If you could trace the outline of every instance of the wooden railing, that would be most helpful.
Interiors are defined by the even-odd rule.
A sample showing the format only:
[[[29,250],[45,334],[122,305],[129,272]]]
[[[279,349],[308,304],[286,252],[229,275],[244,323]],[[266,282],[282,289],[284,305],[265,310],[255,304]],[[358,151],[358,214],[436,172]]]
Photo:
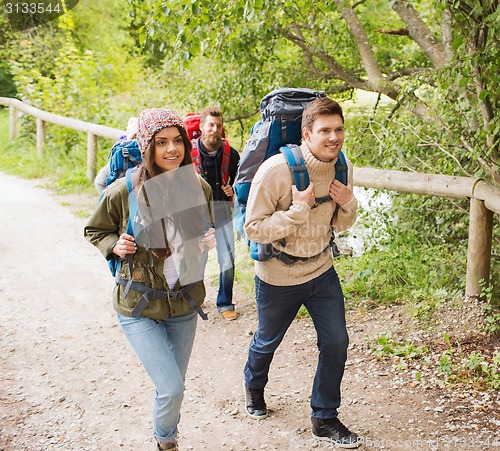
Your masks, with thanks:
[[[354,176],[353,185],[381,190],[390,190],[451,198],[470,199],[470,210],[466,286],[466,296],[479,296],[482,290],[481,280],[488,282],[490,277],[493,218],[493,213],[500,214],[500,189],[480,179],[433,174],[426,174],[368,168],[354,168]],[[42,154],[45,138],[45,122],[50,122],[58,125],[87,133],[87,175],[90,181],[94,179],[96,172],[96,160],[97,136],[116,139],[125,132],[117,129],[72,119],[46,112],[23,103],[18,100],[0,97],[0,105],[10,106],[10,137],[14,140],[17,136],[17,124],[18,110],[37,117],[37,151]]]
[[[480,179],[434,174],[426,174],[366,168],[354,168],[354,185],[382,190],[390,190],[443,197],[452,198],[470,199],[468,248],[466,286],[466,295],[475,296],[482,294],[481,280],[488,282],[490,274],[493,222],[493,212],[500,214],[500,189],[493,186]]]
[[[116,140],[121,135],[126,132],[122,130],[95,124],[58,115],[44,111],[22,102],[16,99],[0,97],[0,105],[9,106],[10,112],[10,136],[12,140],[18,137],[18,111],[24,112],[32,116],[36,117],[36,144],[38,155],[43,155],[46,133],[46,128],[45,123],[48,122],[68,128],[87,133],[87,176],[89,180],[93,180],[96,174],[97,152],[97,137],[100,136]]]

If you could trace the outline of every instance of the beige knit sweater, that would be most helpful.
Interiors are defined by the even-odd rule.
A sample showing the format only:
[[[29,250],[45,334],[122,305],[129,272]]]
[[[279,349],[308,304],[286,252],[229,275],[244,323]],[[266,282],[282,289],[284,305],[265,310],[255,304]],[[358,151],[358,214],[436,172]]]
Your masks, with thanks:
[[[332,257],[328,246],[330,239],[330,223],[337,232],[347,230],[356,220],[358,201],[354,198],[338,210],[338,214],[332,219],[336,205],[333,201],[324,203],[315,208],[311,208],[304,202],[292,202],[291,187],[294,183],[290,169],[283,155],[279,154],[265,161],[258,170],[252,182],[247,205],[245,231],[251,241],[263,243],[271,242],[273,246],[293,256],[306,257],[317,256],[306,261],[299,261],[289,266],[275,258],[262,262],[255,261],[256,275],[265,282],[277,286],[299,285],[320,276],[332,266]],[[315,158],[305,143],[301,147],[310,179],[314,184],[314,197],[327,196],[335,173],[334,166],[336,160],[326,163]],[[351,164],[348,160],[348,181],[352,183],[353,172]]]

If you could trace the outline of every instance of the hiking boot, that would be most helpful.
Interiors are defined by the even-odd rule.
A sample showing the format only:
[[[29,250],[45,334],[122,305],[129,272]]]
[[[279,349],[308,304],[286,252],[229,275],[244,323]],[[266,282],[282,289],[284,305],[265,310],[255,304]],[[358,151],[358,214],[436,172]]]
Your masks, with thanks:
[[[267,417],[268,413],[266,404],[264,398],[264,389],[253,389],[246,386],[246,384],[244,385],[245,391],[246,411],[249,416],[256,419],[263,419]]]
[[[178,451],[177,442],[175,441],[173,442],[168,442],[164,443],[161,445],[157,441],[157,449],[161,451]]]
[[[225,310],[221,312],[222,317],[227,320],[230,321],[234,320],[237,318],[237,314],[235,310]]]
[[[350,432],[348,428],[344,426],[338,418],[326,419],[320,419],[312,417],[312,434],[315,439],[333,442],[337,447],[350,449],[355,448],[361,445],[361,441],[356,433]]]

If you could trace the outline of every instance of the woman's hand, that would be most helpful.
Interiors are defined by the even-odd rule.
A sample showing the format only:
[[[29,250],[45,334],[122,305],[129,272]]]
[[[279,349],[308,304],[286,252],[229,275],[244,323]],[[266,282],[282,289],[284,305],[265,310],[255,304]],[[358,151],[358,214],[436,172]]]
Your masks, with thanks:
[[[113,248],[112,252],[119,257],[124,258],[128,254],[132,254],[136,252],[137,246],[135,242],[134,237],[125,233],[123,233],[118,240]]]
[[[205,233],[201,241],[200,242],[200,248],[202,252],[206,249],[209,250],[215,248],[216,244],[215,233],[215,229],[213,228],[209,228]]]

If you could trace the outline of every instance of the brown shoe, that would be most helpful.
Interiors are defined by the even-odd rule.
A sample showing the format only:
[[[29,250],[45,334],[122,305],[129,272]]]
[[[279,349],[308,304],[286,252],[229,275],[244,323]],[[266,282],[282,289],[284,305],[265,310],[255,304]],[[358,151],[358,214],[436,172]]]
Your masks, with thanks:
[[[222,311],[221,314],[223,318],[229,321],[235,320],[237,317],[238,316],[235,310],[224,310],[226,311]]]
[[[167,451],[165,450],[172,451],[178,451],[177,442],[175,441],[173,442],[166,442],[161,444],[157,442],[157,446],[158,450],[163,451]]]

